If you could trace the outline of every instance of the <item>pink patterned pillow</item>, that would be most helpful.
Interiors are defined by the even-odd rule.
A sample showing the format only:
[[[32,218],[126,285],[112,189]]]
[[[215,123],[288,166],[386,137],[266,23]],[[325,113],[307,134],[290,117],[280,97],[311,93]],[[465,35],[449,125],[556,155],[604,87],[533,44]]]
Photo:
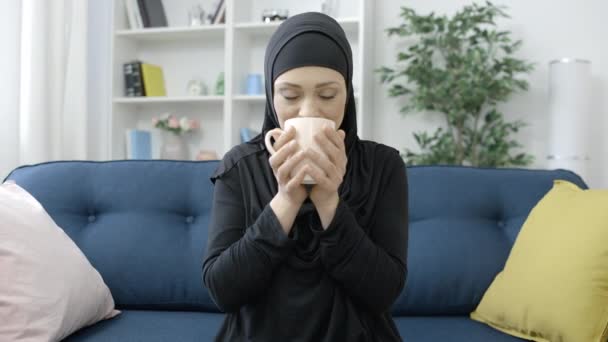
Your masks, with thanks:
[[[0,186],[0,341],[59,341],[79,329],[102,320],[111,318],[121,313],[114,309],[114,301],[108,288],[99,274],[72,240],[57,226],[38,201],[26,191],[13,182],[8,181]]]

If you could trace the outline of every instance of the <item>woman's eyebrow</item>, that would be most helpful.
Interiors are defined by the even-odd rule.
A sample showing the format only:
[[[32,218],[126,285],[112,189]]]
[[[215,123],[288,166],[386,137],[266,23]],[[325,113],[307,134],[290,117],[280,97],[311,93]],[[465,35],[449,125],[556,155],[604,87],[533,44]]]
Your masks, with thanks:
[[[317,84],[315,87],[315,88],[319,88],[334,84],[338,85],[338,82],[334,81],[328,81],[330,82],[325,82]]]
[[[284,81],[278,84],[278,86],[285,86],[297,88],[301,88],[301,86],[297,84],[292,83]]]
[[[284,81],[277,84],[280,86],[286,86],[296,88],[302,88],[301,86],[297,84]],[[334,84],[338,84],[338,82],[334,81],[328,81],[330,82],[325,82],[317,84],[315,87],[315,88],[319,88]]]

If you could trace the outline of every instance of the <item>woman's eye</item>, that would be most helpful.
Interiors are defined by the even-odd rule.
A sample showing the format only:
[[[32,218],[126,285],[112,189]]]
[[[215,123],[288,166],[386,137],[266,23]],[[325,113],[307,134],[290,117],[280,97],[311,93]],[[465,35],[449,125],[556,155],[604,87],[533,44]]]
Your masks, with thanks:
[[[283,98],[289,101],[295,100],[297,99],[299,94],[296,92],[288,90],[284,90],[280,91],[280,93]]]
[[[329,100],[334,99],[337,95],[336,91],[327,89],[329,90],[327,90],[319,92],[319,97],[323,99],[324,100]]]

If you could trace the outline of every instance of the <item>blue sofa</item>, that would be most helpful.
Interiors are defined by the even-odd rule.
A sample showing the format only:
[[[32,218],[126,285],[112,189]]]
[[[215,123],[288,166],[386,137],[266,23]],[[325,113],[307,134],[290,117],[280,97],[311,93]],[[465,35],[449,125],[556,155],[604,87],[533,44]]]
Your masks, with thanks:
[[[212,184],[209,179],[218,162],[190,162],[151,160],[101,162],[75,161],[52,162],[17,168],[8,176],[35,196],[54,219],[78,245],[107,283],[122,314],[114,319],[105,321],[79,331],[65,340],[70,342],[211,341],[225,316],[215,306],[201,280],[201,267],[207,240],[207,228],[212,201]],[[408,167],[410,208],[409,271],[406,287],[392,309],[403,340],[410,342],[434,342],[441,341],[484,342],[520,341],[469,319],[468,315],[477,305],[486,289],[503,266],[520,228],[532,207],[551,188],[553,179],[566,179],[585,188],[583,180],[574,173],[562,170],[487,169],[444,166]]]

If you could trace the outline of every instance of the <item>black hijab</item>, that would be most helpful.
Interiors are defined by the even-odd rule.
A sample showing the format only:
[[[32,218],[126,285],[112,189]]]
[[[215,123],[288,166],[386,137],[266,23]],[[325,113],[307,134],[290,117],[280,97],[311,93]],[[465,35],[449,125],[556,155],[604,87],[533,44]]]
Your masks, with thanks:
[[[376,143],[362,142],[357,135],[356,110],[352,84],[353,64],[351,47],[341,26],[332,18],[321,13],[310,12],[292,16],[282,23],[271,37],[266,50],[265,59],[265,77],[266,105],[262,132],[247,143],[238,145],[226,154],[211,179],[213,183],[238,165],[238,177],[246,208],[252,216],[258,215],[276,194],[278,190],[278,185],[268,161],[270,155],[264,144],[265,133],[280,126],[273,104],[273,81],[283,72],[297,67],[314,65],[331,68],[341,73],[345,78],[347,89],[347,99],[344,118],[340,126],[345,132],[345,143],[348,162],[344,180],[339,189],[340,199],[346,202],[357,218],[359,223],[365,229],[373,218],[373,205],[380,189],[384,188],[385,184],[379,184],[381,177],[373,177],[382,171],[383,165],[375,161]],[[300,226],[309,226],[309,218],[317,214],[312,204],[308,199],[299,211],[292,233],[301,236],[306,250],[313,253],[315,248],[308,229],[298,228]]]
[[[347,90],[347,99],[344,119],[340,127],[346,134],[345,142],[348,152],[358,139],[357,135],[356,112],[352,83],[353,65],[351,47],[341,26],[333,18],[320,13],[310,12],[293,16],[281,24],[270,40],[266,49],[264,70],[265,74],[266,107],[262,133],[250,141],[251,144],[263,144],[265,133],[280,126],[273,104],[274,82],[280,74],[291,69],[304,66],[321,66],[333,69],[341,73],[345,79]]]

